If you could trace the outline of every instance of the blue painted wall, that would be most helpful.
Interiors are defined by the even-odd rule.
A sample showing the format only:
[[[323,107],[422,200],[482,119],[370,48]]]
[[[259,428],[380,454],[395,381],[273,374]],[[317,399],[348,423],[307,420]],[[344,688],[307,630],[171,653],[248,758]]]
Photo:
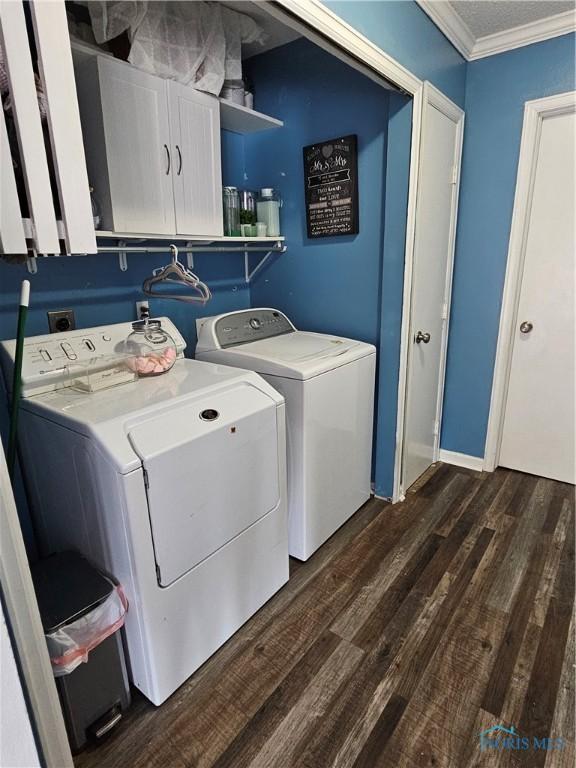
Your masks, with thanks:
[[[27,278],[31,283],[31,303],[26,330],[29,335],[48,333],[47,311],[66,308],[75,310],[77,328],[102,324],[130,321],[136,318],[135,302],[146,298],[141,291],[142,282],[154,268],[169,262],[168,247],[165,254],[148,254],[128,255],[128,272],[120,272],[117,255],[80,256],[44,259],[39,260],[37,275],[29,275],[24,266],[14,266],[0,262],[0,339],[13,338],[16,330],[16,314],[21,280]],[[170,316],[182,332],[191,348],[187,351],[190,356],[195,344],[195,317],[250,306],[249,291],[243,280],[243,256],[229,254],[195,254],[195,270],[209,285],[215,297],[204,309],[178,302],[155,299],[150,300],[152,314]]]
[[[324,0],[324,4],[419,78],[429,80],[457,104],[463,107],[465,96],[466,62],[414,0]]]
[[[442,448],[480,457],[484,455],[485,442],[502,295],[506,265],[525,101],[572,90],[575,86],[575,35],[568,35],[469,63],[468,67],[466,101],[466,122],[459,215],[442,436]]]
[[[381,332],[381,307],[386,294],[387,319],[402,302],[404,231],[402,225],[388,235],[388,248],[384,249],[388,212],[399,215],[406,202],[393,174],[400,173],[407,185],[410,157],[397,152],[391,175],[387,173],[388,139],[388,110],[390,93],[304,39],[251,59],[249,67],[259,109],[285,120],[284,129],[247,138],[245,145],[247,184],[252,187],[277,186],[283,198],[282,229],[288,244],[288,252],[262,271],[252,288],[252,305],[275,306],[285,311],[300,328],[352,337],[375,344],[379,351],[379,376],[376,401],[375,462],[374,480],[378,494],[391,495],[393,474],[396,396],[389,397],[397,380],[399,356],[399,322],[397,317]],[[302,148],[310,143],[352,133],[358,134],[360,229],[359,235],[309,240],[306,233]],[[408,147],[410,140],[410,116],[403,126]],[[394,235],[402,241],[394,248]],[[397,97],[404,105],[409,99]]]
[[[252,305],[277,306],[288,314],[298,326],[315,331],[347,335],[377,344],[379,336],[380,281],[383,232],[383,208],[386,162],[386,138],[388,115],[388,92],[306,40],[299,40],[249,60],[248,67],[255,91],[257,109],[285,120],[284,129],[248,136],[245,143],[247,185],[252,189],[273,185],[279,189],[284,203],[281,213],[281,225],[289,250],[263,271],[252,287]],[[351,133],[358,133],[360,231],[359,235],[308,240],[306,233],[302,150],[305,145]]]

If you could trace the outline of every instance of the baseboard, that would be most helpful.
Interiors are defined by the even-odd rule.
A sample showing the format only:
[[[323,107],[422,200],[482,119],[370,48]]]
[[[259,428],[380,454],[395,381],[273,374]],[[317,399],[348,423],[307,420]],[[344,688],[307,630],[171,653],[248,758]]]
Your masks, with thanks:
[[[443,462],[477,471],[483,471],[484,459],[466,454],[440,449],[439,454],[439,460]]]

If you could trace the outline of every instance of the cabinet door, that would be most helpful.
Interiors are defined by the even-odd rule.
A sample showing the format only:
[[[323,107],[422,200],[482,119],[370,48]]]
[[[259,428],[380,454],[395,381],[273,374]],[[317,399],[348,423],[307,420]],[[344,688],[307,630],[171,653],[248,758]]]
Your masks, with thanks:
[[[112,213],[115,231],[163,234],[175,234],[175,221],[172,182],[172,172],[174,161],[171,150],[166,81],[138,70],[121,62],[99,56],[98,63]]]
[[[168,82],[173,155],[173,177],[177,232],[182,234],[216,236],[223,235],[221,170],[220,127],[219,102],[216,98],[177,83]]]

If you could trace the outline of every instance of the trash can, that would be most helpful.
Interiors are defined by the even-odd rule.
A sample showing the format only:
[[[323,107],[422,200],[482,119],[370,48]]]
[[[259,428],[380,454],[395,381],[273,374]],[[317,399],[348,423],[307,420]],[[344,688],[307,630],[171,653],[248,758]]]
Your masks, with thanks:
[[[117,724],[130,703],[129,685],[120,630],[124,623],[127,603],[121,587],[96,569],[80,554],[72,551],[55,554],[32,565],[31,569],[42,622],[72,751],[79,752],[90,737],[101,738]]]

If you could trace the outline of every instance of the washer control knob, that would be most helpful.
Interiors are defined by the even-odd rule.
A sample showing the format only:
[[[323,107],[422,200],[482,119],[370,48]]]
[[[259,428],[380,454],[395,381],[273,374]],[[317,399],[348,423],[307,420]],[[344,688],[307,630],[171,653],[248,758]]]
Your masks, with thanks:
[[[68,342],[63,342],[60,346],[68,358],[68,359],[72,360],[76,360],[77,356],[72,347]]]
[[[257,330],[260,329],[261,325],[261,320],[256,317],[254,317],[250,319],[250,325],[253,329]]]

